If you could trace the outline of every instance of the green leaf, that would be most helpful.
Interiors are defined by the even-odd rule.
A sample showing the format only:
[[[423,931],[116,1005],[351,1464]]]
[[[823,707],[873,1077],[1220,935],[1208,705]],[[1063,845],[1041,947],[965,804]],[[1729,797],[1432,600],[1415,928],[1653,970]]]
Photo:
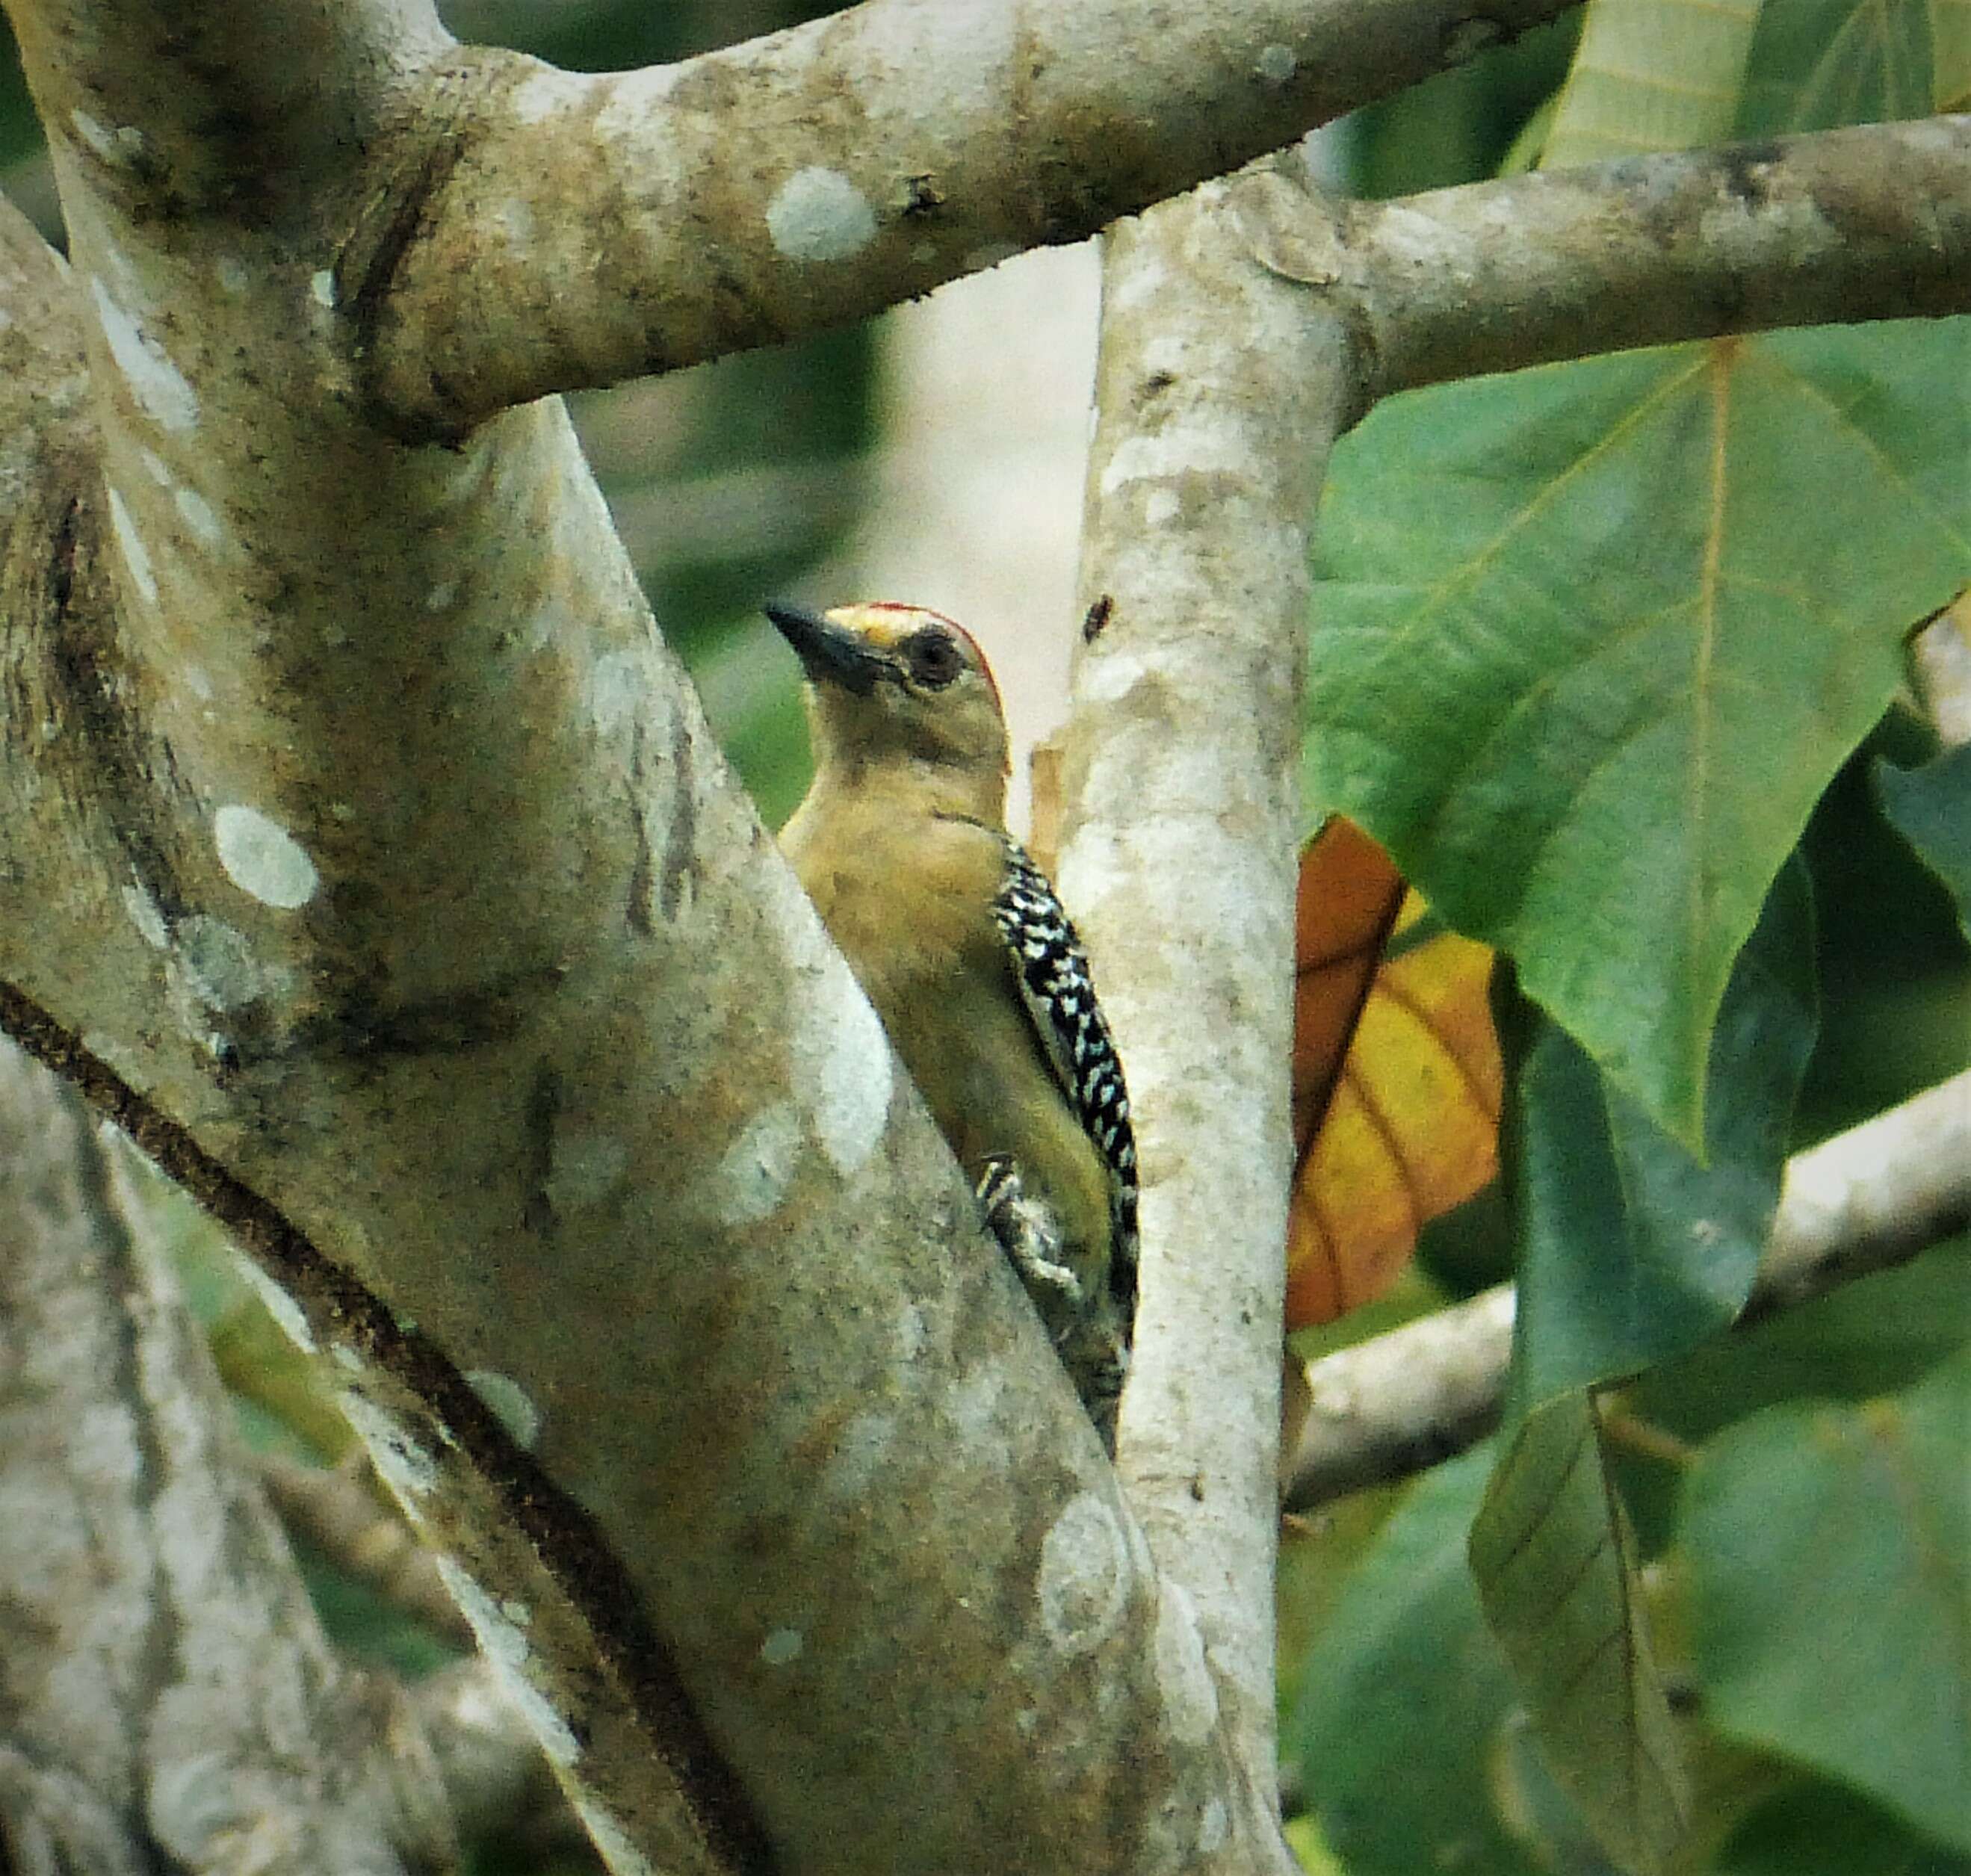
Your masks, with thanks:
[[[1971,99],[1971,11],[1961,0],[1781,0],[1762,9],[1748,61],[1736,134],[1746,138],[1913,117],[1964,109]]]
[[[1610,1485],[1594,1401],[1585,1390],[1565,1394],[1540,1407],[1509,1438],[1471,1533],[1468,1557],[1487,1620],[1513,1668],[1549,1770],[1576,1805],[1602,1851],[1623,1870],[1650,1876],[1666,1868],[1686,1838],[1691,1806],[1689,1782],[1650,1645],[1627,1524]]]
[[[1796,859],[1781,873],[1751,940],[1736,963],[1710,1045],[1706,1155],[1701,1163],[1599,1073],[1577,1044],[1550,1023],[1539,1024],[1517,1081],[1517,1131],[1513,1138],[1521,1240],[1513,1383],[1515,1399],[1530,1409],[1559,1394],[1629,1374],[1690,1350],[1735,1318],[1750,1290],[1777,1203],[1792,1114],[1816,1031],[1811,898],[1805,867]]]
[[[1822,1871],[1840,1876],[1971,1876],[1971,1859],[1946,1852],[1911,1835],[1894,1819],[1839,1786],[1814,1783],[1785,1790],[1760,1807],[1738,1829],[1714,1866],[1713,1876],[1807,1876]]]
[[[1905,770],[1878,760],[1873,773],[1885,813],[1925,863],[1946,885],[1956,901],[1960,924],[1971,938],[1971,744],[1947,751],[1920,769]]]
[[[1971,320],[1808,331],[1628,354],[1415,393],[1382,405],[1337,453],[1321,533],[1303,780],[1310,814],[1344,812],[1370,830],[1450,922],[1513,956],[1524,988],[1669,1130],[1697,1147],[1710,1033],[1731,965],[1817,796],[1897,689],[1902,635],[1971,577]]]
[[[1761,0],[1592,0],[1541,164],[1551,168],[1725,141],[1737,111],[1741,80],[1761,11]]]
[[[1459,1876],[1526,1876],[1526,1866],[1487,1799],[1487,1767],[1497,1734],[1516,1697],[1505,1664],[1483,1624],[1465,1560],[1464,1541],[1492,1457],[1483,1447],[1434,1470],[1412,1487],[1357,1565],[1304,1665],[1302,1698],[1284,1732],[1328,1842],[1351,1876],[1411,1876],[1425,1870],[1456,1871]]]
[[[1971,1497],[1966,1491],[1966,1437],[1971,1424],[1971,1350],[1964,1350],[1907,1392],[1857,1406],[1803,1403],[1777,1406],[1725,1432],[1705,1449],[1686,1480],[1680,1538],[1689,1558],[1696,1656],[1709,1718],[1722,1731],[1817,1769],[1881,1801],[1919,1830],[1964,1852],[1971,1850]]]
[[[1544,1760],[1608,1855],[1627,1870],[1661,1870],[1683,1844],[1689,1812],[1689,1786],[1643,1619],[1628,1524],[1611,1486],[1590,1387],[1689,1349],[1732,1321],[1748,1292],[1777,1201],[1790,1116],[1815,1033],[1811,902],[1804,868],[1797,860],[1783,872],[1725,995],[1708,1064],[1715,1099],[1702,1164],[1609,1083],[1577,1046],[1550,1023],[1536,1023],[1519,1066],[1505,1153],[1521,1236],[1519,1306],[1503,1454],[1471,1536],[1470,1558],[1485,1615],[1520,1682]]]

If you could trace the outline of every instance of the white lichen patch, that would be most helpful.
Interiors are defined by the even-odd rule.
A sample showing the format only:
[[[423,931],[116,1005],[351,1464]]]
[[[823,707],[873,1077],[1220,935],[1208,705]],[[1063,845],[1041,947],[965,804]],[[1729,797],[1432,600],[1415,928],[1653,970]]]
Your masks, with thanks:
[[[845,174],[824,166],[810,165],[796,171],[776,192],[765,213],[768,230],[776,249],[790,259],[820,263],[849,259],[861,251],[875,236],[877,220],[869,202]]]
[[[194,537],[204,546],[217,547],[224,544],[226,533],[210,503],[193,489],[181,487],[175,490],[173,500],[180,515]]]
[[[532,1611],[526,1604],[517,1598],[507,1598],[501,1600],[499,1606],[502,1616],[516,1629],[523,1630],[532,1626]]]
[[[233,1254],[234,1265],[243,1280],[252,1288],[279,1327],[302,1353],[311,1354],[316,1352],[316,1342],[301,1307],[292,1294],[252,1259],[236,1250]]]
[[[1255,62],[1255,71],[1262,81],[1272,86],[1284,86],[1293,79],[1298,70],[1298,60],[1290,46],[1279,43],[1270,43],[1262,48]]]
[[[768,1633],[761,1644],[759,1652],[761,1659],[770,1666],[788,1665],[797,1659],[803,1650],[803,1637],[799,1630],[790,1627],[777,1627]]]
[[[210,702],[215,693],[211,679],[201,667],[188,664],[179,667],[179,675],[187,689],[201,702]]]
[[[590,87],[576,76],[546,67],[538,67],[513,88],[508,96],[509,109],[519,125],[530,125],[542,122],[556,110],[566,108],[578,101]]]
[[[126,912],[141,936],[152,949],[164,949],[168,943],[170,934],[162,913],[148,890],[139,882],[133,880],[122,888],[121,897]]]
[[[270,985],[245,936],[225,921],[207,914],[191,914],[180,922],[176,933],[176,956],[187,988],[200,1004],[210,1010],[230,1011],[247,1007],[264,998]]]
[[[570,1792],[573,1806],[612,1876],[659,1876],[656,1866],[637,1848],[617,1819],[592,1794],[577,1788]]]
[[[235,256],[221,255],[214,262],[214,275],[223,291],[231,298],[244,295],[251,283],[252,274],[247,265]]]
[[[446,580],[435,584],[427,590],[424,600],[425,608],[428,612],[435,614],[444,611],[452,606],[458,597],[458,588],[457,581]]]
[[[1250,474],[1250,456],[1231,425],[1180,420],[1155,431],[1133,432],[1119,445],[1100,477],[1100,490],[1106,497],[1129,482],[1203,473]]]
[[[816,1137],[836,1171],[847,1179],[864,1166],[881,1137],[894,1086],[893,1057],[886,1031],[848,966],[831,954],[815,955],[817,947],[798,940],[792,962],[797,974],[796,1021],[790,1042],[791,1084],[810,1091],[812,1119]]]
[[[1208,1856],[1221,1848],[1230,1835],[1230,1812],[1223,1799],[1214,1796],[1207,1802],[1200,1816],[1197,1842],[1200,1852]]]
[[[104,163],[119,168],[129,168],[142,155],[145,141],[142,132],[134,125],[119,125],[112,130],[90,114],[78,107],[71,111],[70,120],[77,138]]]
[[[634,721],[639,705],[647,691],[647,673],[641,656],[626,650],[609,653],[598,660],[590,670],[586,689],[588,708],[598,733],[605,737],[612,736]]]
[[[314,863],[303,848],[285,829],[255,807],[232,803],[220,807],[214,816],[214,835],[220,864],[235,886],[262,903],[280,909],[295,909],[309,902],[319,887],[319,876]]]
[[[966,1441],[976,1445],[992,1438],[1003,1438],[1002,1408],[1007,1382],[1002,1371],[992,1364],[980,1364],[949,1392],[946,1406],[955,1429]]]
[[[139,406],[151,419],[166,431],[184,432],[194,428],[200,415],[200,402],[191,386],[161,346],[142,332],[135,318],[118,303],[99,276],[91,278],[92,295],[112,358],[130,386]]]
[[[337,1400],[346,1418],[363,1441],[377,1473],[409,1516],[416,1516],[416,1501],[432,1490],[438,1481],[436,1461],[394,1415],[363,1392],[352,1388],[340,1390]]]
[[[556,1216],[567,1217],[596,1205],[621,1187],[629,1165],[630,1155],[627,1143],[611,1132],[572,1125],[556,1125],[552,1138],[545,1195]]]
[[[723,1155],[714,1174],[715,1208],[722,1220],[729,1225],[752,1224],[770,1215],[782,1203],[797,1158],[802,1133],[800,1116],[790,1104],[782,1102],[767,1108],[745,1127]]]
[[[1159,1581],[1159,1605],[1155,1641],[1155,1662],[1167,1723],[1174,1738],[1182,1744],[1196,1744],[1207,1737],[1216,1725],[1218,1710],[1216,1688],[1208,1669],[1194,1607],[1186,1591],[1166,1576]]]
[[[171,485],[172,479],[171,471],[165,461],[155,451],[145,448],[139,450],[139,460],[154,482],[161,487],[168,488]]]
[[[502,1373],[487,1368],[468,1370],[463,1378],[517,1445],[523,1450],[532,1450],[537,1442],[542,1423],[542,1412],[520,1384]]]
[[[325,311],[334,311],[337,300],[336,284],[333,269],[324,268],[314,272],[310,275],[309,290],[311,297],[316,306]]]
[[[1181,504],[1177,493],[1166,487],[1157,487],[1150,491],[1145,502],[1144,519],[1150,527],[1159,527],[1175,518],[1180,511]]]
[[[119,493],[112,487],[109,491],[109,505],[113,531],[128,572],[139,593],[147,602],[155,606],[160,598],[149,555],[128,508]]]
[[[1043,1629],[1056,1646],[1069,1655],[1078,1655],[1097,1647],[1114,1631],[1126,1606],[1134,1578],[1126,1537],[1112,1508],[1098,1493],[1086,1490],[1069,1501],[1043,1540],[1036,1589]]]

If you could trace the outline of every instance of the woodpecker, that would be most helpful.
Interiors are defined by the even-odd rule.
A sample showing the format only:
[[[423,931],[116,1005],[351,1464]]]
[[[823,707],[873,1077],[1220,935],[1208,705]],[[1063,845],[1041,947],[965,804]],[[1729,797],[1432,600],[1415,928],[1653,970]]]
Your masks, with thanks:
[[[1004,827],[1009,748],[999,692],[978,646],[954,621],[918,607],[878,602],[817,613],[777,603],[764,610],[802,660],[816,777],[780,834],[781,845],[976,1190],[988,1223],[1012,1262],[1104,1442],[1113,1454],[1116,1407],[1126,1368],[1137,1291],[1136,1155],[1122,1070],[1074,928],[1047,878]]]

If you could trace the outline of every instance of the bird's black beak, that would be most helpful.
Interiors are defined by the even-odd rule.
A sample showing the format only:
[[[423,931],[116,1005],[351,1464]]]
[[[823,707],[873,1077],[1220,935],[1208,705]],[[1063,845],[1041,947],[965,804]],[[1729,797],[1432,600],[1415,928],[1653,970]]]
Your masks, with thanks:
[[[868,648],[858,634],[812,611],[783,602],[769,601],[761,609],[800,656],[809,680],[866,695],[889,670],[888,661]]]

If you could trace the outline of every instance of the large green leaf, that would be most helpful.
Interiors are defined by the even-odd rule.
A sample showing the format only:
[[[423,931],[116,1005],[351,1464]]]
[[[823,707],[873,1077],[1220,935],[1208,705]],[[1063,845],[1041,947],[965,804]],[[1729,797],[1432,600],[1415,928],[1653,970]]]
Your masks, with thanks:
[[[1649,1640],[1627,1521],[1610,1487],[1596,1409],[1591,1395],[1582,1389],[1547,1402],[1509,1438],[1470,1536],[1469,1560],[1486,1618],[1513,1669],[1549,1770],[1579,1809],[1601,1850],[1621,1869],[1650,1875],[1665,1868],[1683,1842],[1689,1819],[1690,1788]]]
[[[1971,321],[1810,331],[1629,354],[1416,393],[1380,407],[1337,454],[1321,533],[1304,772],[1309,813],[1343,811],[1370,829],[1451,922],[1513,955],[1525,988],[1668,1129],[1693,1147],[1702,1139],[1703,1077],[1712,1028],[1731,964],[1817,796],[1896,689],[1901,635],[1971,576]]]
[[[1737,134],[1748,137],[1909,118],[1963,109],[1971,102],[1971,8],[1963,0],[1774,0],[1762,8],[1746,72]]]
[[[1738,109],[1740,82],[1761,11],[1761,0],[1591,0],[1580,40],[1541,158],[1543,167],[1552,168],[1725,140]]]
[[[1526,1876],[1526,1865],[1488,1801],[1488,1765],[1515,1694],[1503,1659],[1483,1624],[1465,1562],[1464,1541],[1491,1460],[1490,1448],[1481,1448],[1432,1471],[1413,1487],[1358,1564],[1304,1665],[1302,1697],[1285,1730],[1285,1747],[1301,1767],[1309,1801],[1349,1876],[1416,1876],[1419,1871],[1456,1871],[1459,1876]]]
[[[1875,777],[1885,814],[1953,894],[1962,928],[1971,937],[1971,744],[1947,751],[1921,768],[1905,771],[1884,761],[1876,764]]]
[[[1796,859],[1781,872],[1752,939],[1736,963],[1711,1043],[1708,1075],[1712,1093],[1703,1161],[1698,1160],[1598,1070],[1578,1047],[1550,1022],[1539,1024],[1518,1075],[1514,1152],[1520,1243],[1513,1383],[1516,1399],[1530,1409],[1557,1395],[1629,1374],[1689,1350],[1735,1317],[1749,1292],[1777,1207],[1791,1118],[1817,1028],[1810,891],[1804,866]]]
[[[1519,1679],[1545,1761],[1611,1859],[1630,1871],[1663,1869],[1681,1847],[1689,1814],[1689,1790],[1641,1610],[1628,1525],[1611,1483],[1591,1387],[1689,1348],[1732,1321],[1748,1292],[1777,1201],[1790,1119],[1816,1029],[1810,895],[1802,865],[1784,870],[1751,942],[1737,962],[1710,1049],[1709,1076],[1716,1094],[1702,1162],[1661,1130],[1551,1023],[1537,1022],[1521,1044],[1505,1160],[1521,1239],[1513,1379],[1500,1459],[1471,1535],[1469,1556],[1485,1614]]]
[[[1921,1830],[1962,1851],[1971,1851],[1971,1497],[1966,1488],[1966,1435],[1971,1427],[1971,1349],[1966,1350],[1902,1394],[1856,1405],[1798,1403],[1776,1406],[1723,1433],[1703,1451],[1686,1481],[1680,1536],[1689,1562],[1696,1656],[1709,1719],[1723,1731],[1823,1771],[1881,1801]]]

